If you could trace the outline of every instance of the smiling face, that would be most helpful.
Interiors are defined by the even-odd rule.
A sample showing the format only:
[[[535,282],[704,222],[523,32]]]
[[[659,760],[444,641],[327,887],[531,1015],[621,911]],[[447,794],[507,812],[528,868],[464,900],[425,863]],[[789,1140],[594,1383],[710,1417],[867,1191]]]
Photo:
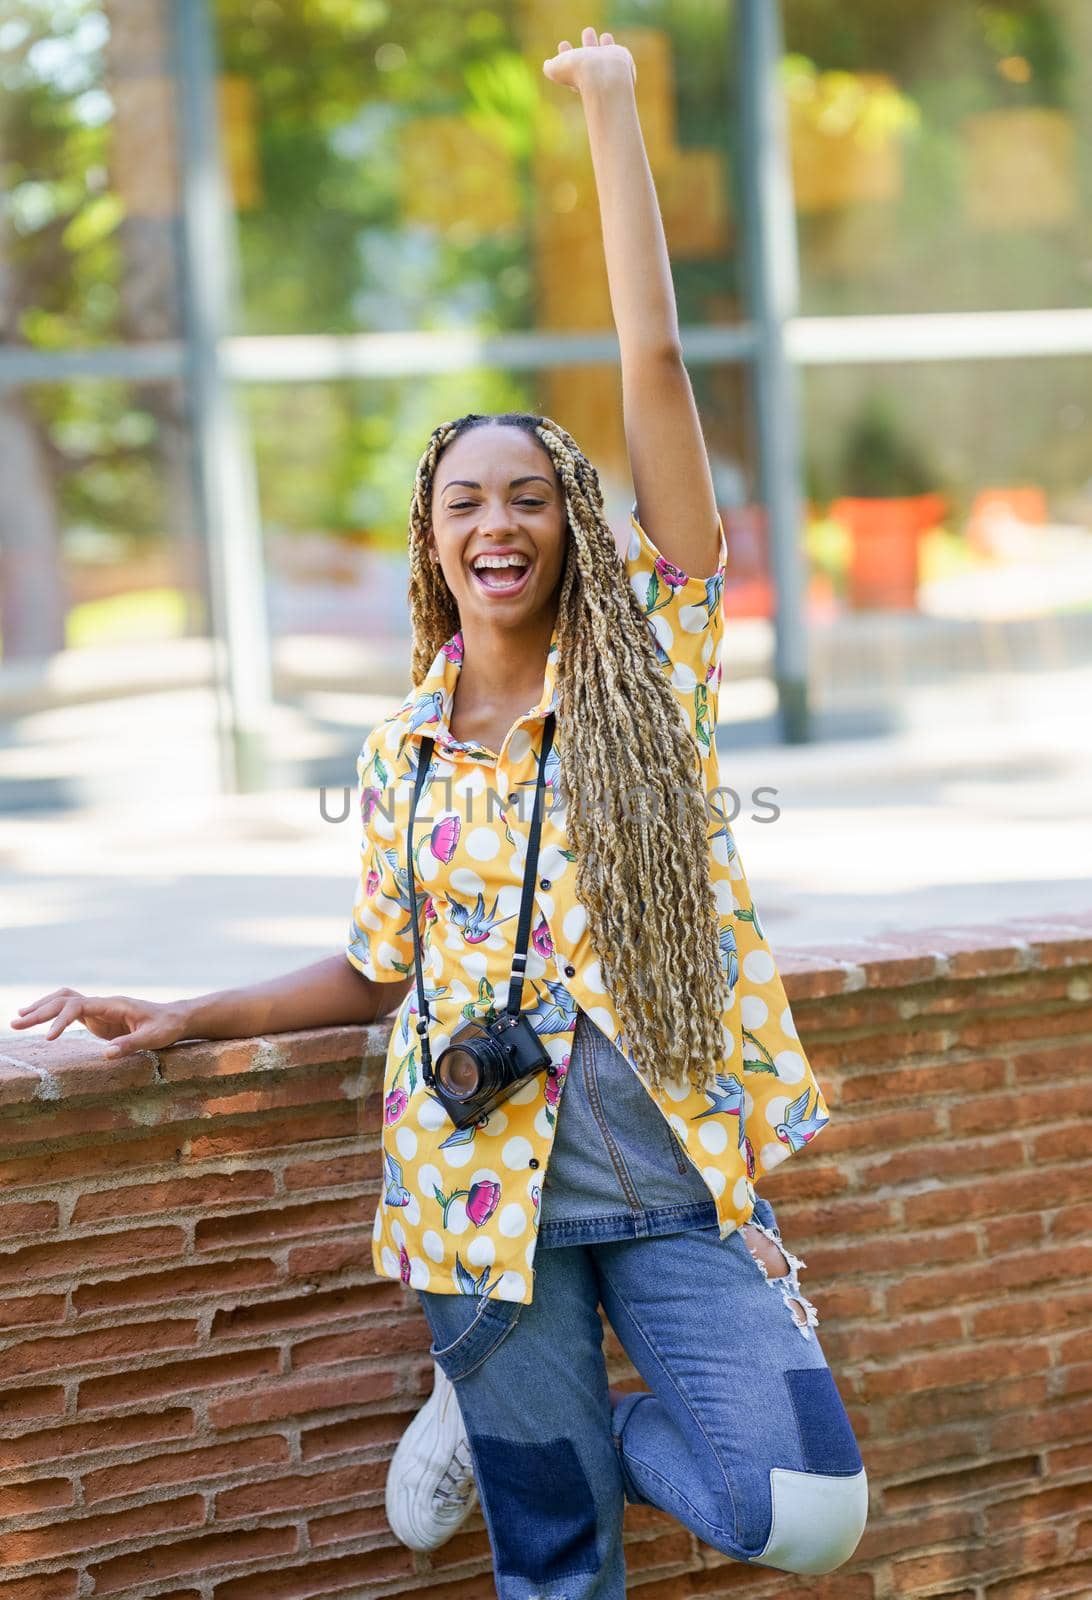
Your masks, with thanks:
[[[483,425],[467,430],[445,449],[436,468],[432,500],[432,527],[428,546],[456,600],[462,627],[480,620],[487,625],[515,629],[555,611],[568,537],[563,493],[552,460],[536,437],[513,425]]]

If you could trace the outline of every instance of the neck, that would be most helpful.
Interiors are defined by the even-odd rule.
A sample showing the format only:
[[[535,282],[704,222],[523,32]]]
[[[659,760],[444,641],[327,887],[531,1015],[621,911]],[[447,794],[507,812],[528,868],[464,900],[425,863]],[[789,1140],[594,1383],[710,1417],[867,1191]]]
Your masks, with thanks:
[[[497,701],[526,700],[528,707],[537,704],[543,690],[546,658],[556,619],[556,610],[531,618],[516,632],[481,624],[473,619],[462,625],[463,657],[459,675],[459,695],[466,701]]]

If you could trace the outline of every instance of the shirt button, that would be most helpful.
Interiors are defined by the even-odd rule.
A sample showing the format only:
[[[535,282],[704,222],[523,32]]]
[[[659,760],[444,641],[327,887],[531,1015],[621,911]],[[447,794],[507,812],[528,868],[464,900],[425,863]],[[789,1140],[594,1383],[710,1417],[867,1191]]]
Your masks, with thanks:
[[[544,877],[540,879],[540,887],[544,890],[549,890],[551,887],[551,880]]]
[[[558,1068],[556,1064],[552,1064],[547,1067],[547,1076],[552,1078],[558,1076]]]
[[[574,966],[570,964],[565,966],[564,971],[566,977],[571,978],[575,976],[576,970]]]
[[[519,797],[518,793],[513,792],[507,796],[507,803],[514,806],[518,806]]]
[[[530,1168],[537,1169],[540,1164],[537,1158],[532,1157],[528,1164]]]

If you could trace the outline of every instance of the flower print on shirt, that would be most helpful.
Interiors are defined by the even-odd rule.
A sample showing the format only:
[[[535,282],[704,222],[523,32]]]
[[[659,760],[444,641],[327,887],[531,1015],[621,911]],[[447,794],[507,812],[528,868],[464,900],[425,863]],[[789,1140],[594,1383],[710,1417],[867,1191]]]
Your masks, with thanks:
[[[385,1185],[375,1218],[371,1255],[377,1274],[423,1289],[531,1302],[540,1206],[557,1126],[578,1008],[619,1048],[680,1140],[715,1200],[722,1238],[749,1218],[755,1183],[814,1139],[830,1116],[797,1034],[785,991],[749,889],[732,828],[716,745],[725,547],[721,531],[720,566],[712,577],[691,576],[661,554],[638,521],[634,506],[624,568],[685,730],[691,735],[707,801],[709,869],[717,899],[719,952],[725,975],[726,1067],[709,1093],[679,1083],[655,1092],[626,1044],[576,890],[578,861],[567,829],[560,782],[564,729],[558,726],[544,772],[548,785],[521,1003],[556,1072],[535,1074],[488,1115],[458,1130],[422,1077],[414,984],[402,998],[388,1044],[381,1125]],[[360,872],[346,949],[348,961],[374,982],[402,982],[414,969],[405,826],[424,736],[436,740],[422,790],[414,845],[432,1060],[464,1025],[493,1020],[508,994],[522,877],[545,714],[556,709],[559,639],[550,639],[540,703],[514,722],[498,753],[452,738],[449,721],[464,654],[458,632],[439,649],[425,678],[369,735],[358,757],[362,832]]]

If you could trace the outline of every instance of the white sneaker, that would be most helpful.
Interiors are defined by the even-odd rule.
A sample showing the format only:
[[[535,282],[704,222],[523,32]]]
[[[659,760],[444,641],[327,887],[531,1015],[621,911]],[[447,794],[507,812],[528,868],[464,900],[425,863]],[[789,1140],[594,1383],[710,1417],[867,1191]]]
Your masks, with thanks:
[[[443,1545],[466,1519],[478,1501],[469,1446],[454,1386],[434,1361],[434,1391],[403,1434],[391,1461],[386,1483],[386,1514],[394,1535],[408,1548],[427,1551]]]

